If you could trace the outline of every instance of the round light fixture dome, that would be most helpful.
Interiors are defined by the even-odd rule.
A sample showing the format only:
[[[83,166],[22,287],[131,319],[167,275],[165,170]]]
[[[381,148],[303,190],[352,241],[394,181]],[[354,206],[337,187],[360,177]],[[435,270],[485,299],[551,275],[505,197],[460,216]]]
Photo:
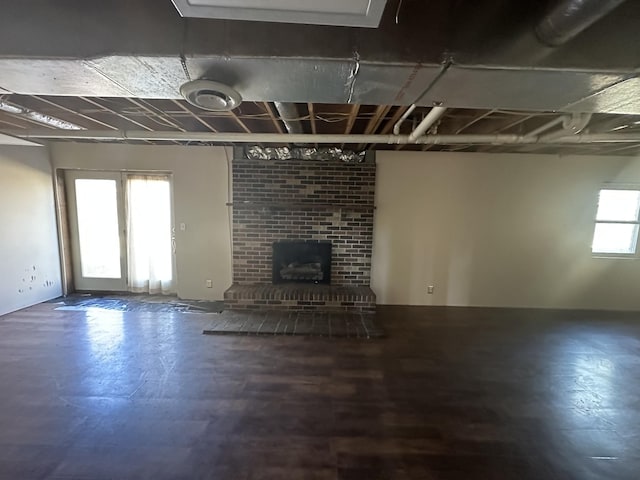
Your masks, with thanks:
[[[195,80],[183,84],[180,88],[181,95],[191,104],[202,109],[212,111],[229,111],[237,107],[242,101],[241,95],[234,89],[224,84],[218,82],[207,80]]]

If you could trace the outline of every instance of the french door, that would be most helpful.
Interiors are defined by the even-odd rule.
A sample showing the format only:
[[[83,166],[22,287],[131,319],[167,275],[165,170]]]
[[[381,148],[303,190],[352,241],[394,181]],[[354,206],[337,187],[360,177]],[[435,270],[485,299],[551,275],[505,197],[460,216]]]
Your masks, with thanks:
[[[66,177],[73,271],[76,290],[84,291],[131,291],[141,293],[174,293],[173,273],[174,269],[173,236],[169,177],[165,175],[148,175],[124,174],[119,172],[67,171]]]

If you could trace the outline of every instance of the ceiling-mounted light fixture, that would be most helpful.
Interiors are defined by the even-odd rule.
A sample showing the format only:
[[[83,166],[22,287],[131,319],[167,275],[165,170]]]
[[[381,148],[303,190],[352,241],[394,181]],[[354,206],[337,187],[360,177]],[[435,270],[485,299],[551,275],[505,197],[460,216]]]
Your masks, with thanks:
[[[38,123],[60,129],[69,130],[84,130],[85,128],[69,122],[17,105],[0,100],[0,110],[8,113],[27,118]]]
[[[185,17],[258,21],[326,25],[378,28],[387,0],[233,0],[172,0],[180,14]]]
[[[209,80],[195,80],[183,84],[180,88],[181,95],[191,104],[202,109],[212,111],[230,111],[237,107],[242,101],[241,95],[234,89],[224,84]]]

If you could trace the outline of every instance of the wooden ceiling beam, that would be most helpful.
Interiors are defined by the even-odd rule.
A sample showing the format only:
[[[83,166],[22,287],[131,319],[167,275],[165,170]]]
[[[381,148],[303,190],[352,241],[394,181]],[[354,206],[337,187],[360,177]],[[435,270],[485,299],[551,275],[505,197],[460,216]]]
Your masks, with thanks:
[[[309,118],[310,120],[312,134],[317,134],[316,116],[315,115],[314,107],[313,103],[308,103]]]
[[[380,133],[384,135],[391,133],[394,126],[397,122],[407,110],[409,106],[404,107],[400,106],[391,118],[385,125]]]
[[[350,134],[352,130],[358,115],[360,108],[360,104],[353,104],[348,115],[344,133],[346,135]],[[341,144],[340,148],[344,148],[345,144]]]
[[[309,102],[307,104],[311,129],[312,134],[315,135],[317,134],[317,128],[315,111],[313,103]],[[315,144],[315,147],[318,148],[318,144]]]
[[[117,130],[117,127],[84,114],[73,110],[73,109],[64,106],[41,96],[33,95],[32,97],[40,101],[48,104],[55,108],[58,108],[74,115],[78,116],[87,120],[103,126],[110,129]]]
[[[200,117],[190,110],[182,105],[181,103],[174,99],[170,100],[182,110],[211,131],[211,132],[215,133],[219,132],[215,128],[200,118]]]
[[[134,120],[109,108],[87,97],[81,96],[77,97],[88,103],[92,104],[92,105],[112,114],[124,120],[135,124],[139,126],[148,131],[152,131],[152,128],[148,127],[148,126]]]
[[[383,121],[385,117],[392,107],[391,105],[379,105],[376,109],[373,115],[366,126],[364,134],[369,135],[375,133]],[[360,144],[357,148],[359,150],[368,149],[371,145],[364,144]]]
[[[488,117],[497,111],[495,110],[497,109],[492,109],[466,123],[455,131],[455,134],[459,134],[461,133],[468,128],[472,126],[478,122]]]
[[[526,115],[519,119],[509,123],[506,125],[493,130],[489,133],[500,133],[510,129],[527,121],[539,115],[537,114],[529,114],[531,115]]]
[[[230,117],[239,127],[247,133],[255,133],[250,130],[242,120],[238,117],[232,109],[231,111],[225,112],[226,116]]]
[[[129,102],[145,110],[151,115],[150,120],[161,123],[152,118],[156,116],[163,119],[170,126],[179,130],[179,131],[186,132],[184,128],[179,125],[166,113],[149,104],[143,100],[138,100],[131,98],[126,98]]]
[[[0,112],[0,124],[4,124],[9,126],[9,129],[17,129],[21,130],[25,129],[24,125],[20,124],[14,123],[7,119],[1,117],[7,112]]]
[[[386,115],[390,110],[393,107],[389,105],[379,105],[376,109],[365,130],[365,135],[373,134],[378,128],[384,119]]]
[[[383,129],[381,133],[385,134],[389,134],[392,132],[395,125],[410,107],[411,106],[406,106],[408,107],[403,107],[399,108],[391,119],[387,123]],[[404,148],[404,144],[399,144],[394,146],[394,151],[399,151]]]
[[[360,105],[358,104],[357,104],[352,105],[352,106],[348,116],[347,122],[344,134],[347,135],[351,133],[356,120],[360,109]]]
[[[148,131],[153,131],[151,128],[132,119],[109,108],[84,96],[80,96],[79,98],[86,102],[91,104],[105,111],[113,114],[120,118],[135,124],[139,126]],[[154,141],[145,140],[149,144],[154,144]],[[175,142],[170,142],[175,144],[180,145],[180,142],[173,141]]]
[[[270,104],[267,102],[261,102],[263,107],[266,111],[271,119],[273,124],[276,129],[278,133],[283,134],[285,133],[280,121],[277,119],[272,109]]]

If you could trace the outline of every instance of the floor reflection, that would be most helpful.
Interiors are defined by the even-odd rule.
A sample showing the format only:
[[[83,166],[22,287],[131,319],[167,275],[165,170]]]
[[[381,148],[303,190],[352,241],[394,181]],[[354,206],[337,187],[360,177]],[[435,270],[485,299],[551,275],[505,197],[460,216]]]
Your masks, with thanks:
[[[86,310],[86,328],[87,337],[92,353],[97,356],[102,356],[109,355],[119,348],[122,344],[125,337],[123,319],[123,313],[119,311],[96,308],[91,308]]]
[[[616,359],[615,352],[608,351],[602,352],[594,346],[603,342],[603,338],[597,332],[593,333],[570,337],[563,337],[554,350],[554,354],[551,363],[554,367],[553,376],[553,383],[557,385],[553,390],[553,405],[561,414],[557,416],[564,428],[571,429],[584,427],[584,414],[598,415],[598,409],[610,407],[615,398]]]
[[[124,316],[123,312],[97,308],[87,309],[85,319],[86,331],[86,357],[82,360],[87,366],[82,384],[82,388],[87,390],[90,395],[98,397],[107,396],[127,396],[135,392],[144,377],[144,368],[140,368],[135,362],[131,362],[130,344],[126,342],[127,336]]]
[[[616,413],[621,406],[619,391],[624,378],[622,366],[624,362],[624,338],[614,338],[608,333],[587,326],[572,330],[556,337],[548,359],[551,367],[549,402],[551,416],[545,423],[544,431],[548,432],[550,443],[557,452],[565,452],[557,458],[564,462],[583,460],[582,474],[587,478],[606,466],[605,462],[614,462],[628,451],[627,444],[623,436],[626,427],[615,424]]]

